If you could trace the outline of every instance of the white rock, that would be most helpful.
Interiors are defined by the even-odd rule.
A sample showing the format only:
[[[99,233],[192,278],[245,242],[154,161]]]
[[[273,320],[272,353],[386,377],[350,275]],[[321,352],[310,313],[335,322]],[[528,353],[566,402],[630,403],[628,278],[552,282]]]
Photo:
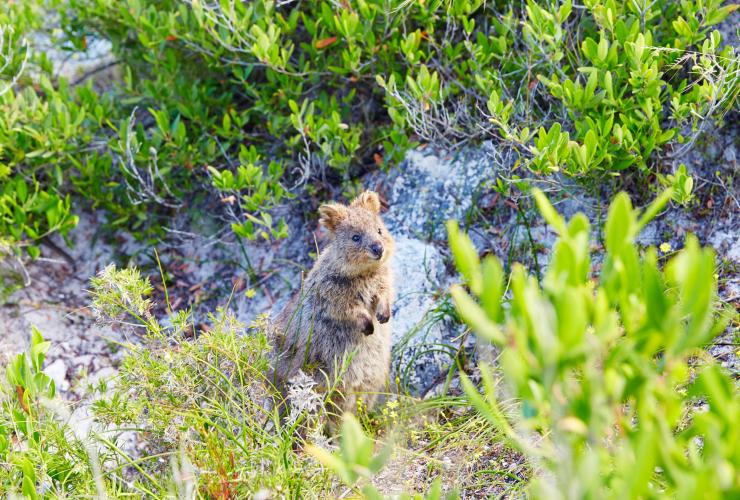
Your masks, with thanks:
[[[75,357],[73,361],[75,365],[79,367],[83,367],[87,368],[91,363],[93,360],[93,356],[89,354],[83,354],[85,355],[80,355],[76,357]]]
[[[724,257],[736,263],[740,263],[740,238],[735,234],[730,231],[717,231],[709,237],[709,243]]]
[[[67,367],[65,363],[62,359],[57,359],[43,370],[45,374],[49,376],[55,383],[57,390],[66,391],[69,389],[70,385],[67,379]]]
[[[438,288],[440,278],[444,272],[444,265],[441,254],[436,247],[416,239],[401,236],[396,238],[396,248],[392,262],[396,292],[396,299],[394,305],[392,330],[395,345],[408,332],[418,325],[435,302],[432,295]]]
[[[436,298],[440,289],[446,288],[444,259],[436,247],[417,239],[404,236],[396,236],[396,250],[393,260],[393,268],[396,291],[391,327],[395,354],[394,358],[399,361],[398,367],[406,373],[394,373],[392,377],[400,376],[404,384],[413,390],[421,392],[429,390],[442,371],[450,363],[451,357],[443,352],[445,345],[454,353],[450,340],[459,333],[451,328],[432,313],[438,303]]]
[[[108,383],[108,387],[111,388],[111,383],[116,376],[118,375],[118,371],[114,368],[110,366],[107,366],[93,373],[86,379],[86,383],[96,386],[100,382],[104,380]]]

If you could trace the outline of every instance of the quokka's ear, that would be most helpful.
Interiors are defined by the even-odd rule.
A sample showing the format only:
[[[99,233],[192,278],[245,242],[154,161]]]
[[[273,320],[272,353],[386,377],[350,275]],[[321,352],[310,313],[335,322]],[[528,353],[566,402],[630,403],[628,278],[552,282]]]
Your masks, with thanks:
[[[377,215],[380,211],[380,201],[377,193],[368,190],[363,192],[354,199],[351,204],[352,207],[361,207]]]
[[[330,204],[324,204],[319,207],[319,214],[320,216],[319,223],[328,229],[329,231],[334,232],[339,225],[348,215],[347,207],[340,204],[332,203]]]

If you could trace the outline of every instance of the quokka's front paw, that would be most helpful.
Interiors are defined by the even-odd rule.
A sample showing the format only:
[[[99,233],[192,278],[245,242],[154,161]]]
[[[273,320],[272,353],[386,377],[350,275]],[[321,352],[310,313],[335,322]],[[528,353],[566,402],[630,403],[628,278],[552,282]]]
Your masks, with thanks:
[[[383,324],[387,323],[390,319],[391,315],[390,305],[386,302],[381,302],[378,307],[376,313],[376,317],[379,323]]]
[[[361,329],[366,336],[370,335],[374,333],[374,327],[372,319],[369,315],[365,315],[360,318],[360,323]]]

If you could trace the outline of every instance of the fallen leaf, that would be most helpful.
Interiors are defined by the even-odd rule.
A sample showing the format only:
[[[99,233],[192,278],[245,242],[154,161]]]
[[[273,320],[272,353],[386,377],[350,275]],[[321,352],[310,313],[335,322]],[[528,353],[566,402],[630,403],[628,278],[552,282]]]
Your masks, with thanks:
[[[320,40],[319,40],[315,43],[315,47],[318,49],[323,49],[327,47],[336,42],[337,38],[336,36],[332,36],[332,37],[327,38]]]
[[[513,201],[509,199],[508,198],[505,202],[506,205],[516,210],[518,208],[517,204]]]
[[[182,303],[184,299],[181,296],[176,298],[175,299],[171,304],[171,308],[173,311],[178,309],[179,307]]]
[[[233,289],[236,292],[240,291],[245,288],[246,283],[244,279],[241,277],[236,277],[232,279]]]
[[[16,391],[20,405],[25,412],[25,413],[30,414],[30,409],[29,409],[27,404],[24,399],[24,395],[25,391],[23,387],[19,385],[16,385]]]

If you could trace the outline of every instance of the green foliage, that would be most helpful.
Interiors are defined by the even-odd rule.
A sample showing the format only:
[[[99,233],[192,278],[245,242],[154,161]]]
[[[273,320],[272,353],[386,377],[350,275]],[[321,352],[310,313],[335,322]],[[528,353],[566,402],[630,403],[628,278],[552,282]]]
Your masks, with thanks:
[[[146,325],[153,321],[151,313],[152,304],[151,300],[146,298],[153,290],[148,280],[143,280],[140,273],[136,268],[124,269],[118,269],[111,264],[91,279],[92,293],[92,308],[98,317],[113,319],[121,319],[127,316],[132,316],[141,324]]]
[[[206,497],[230,496],[239,498],[252,496],[261,490],[282,491],[286,494],[306,493],[321,485],[324,476],[294,450],[292,428],[282,429],[278,414],[267,406],[271,398],[280,398],[270,389],[268,360],[269,346],[263,334],[241,335],[242,326],[224,313],[211,317],[212,324],[207,331],[200,331],[193,342],[185,337],[192,329],[185,316],[178,317],[173,332],[149,325],[146,344],[132,349],[121,366],[120,375],[110,397],[96,401],[94,411],[101,420],[119,426],[140,428],[145,431],[138,437],[146,440],[148,453],[182,448],[193,470],[192,487]],[[142,465],[146,477],[138,487],[162,496],[167,493],[167,483],[154,466]],[[312,469],[316,475],[307,474]]]
[[[737,8],[714,0],[671,2],[589,0],[575,9],[570,1],[524,2],[369,0],[307,2],[168,0],[25,0],[0,4],[0,250],[39,256],[39,242],[56,231],[65,237],[77,221],[74,204],[105,208],[111,227],[125,227],[139,237],[158,236],[172,215],[220,205],[238,236],[249,239],[286,238],[287,226],[270,212],[304,185],[312,194],[328,182],[352,189],[367,170],[391,166],[420,141],[441,144],[493,138],[513,143],[535,173],[599,174],[632,168],[659,171],[656,159],[664,150],[690,147],[708,120],[735,105],[739,87],[737,56],[712,29]],[[461,314],[480,336],[503,347],[502,370],[520,404],[522,425],[513,425],[501,408],[490,371],[483,367],[484,396],[463,378],[472,405],[549,472],[532,491],[541,494],[552,484],[566,496],[734,494],[738,493],[738,400],[731,381],[697,349],[718,332],[713,255],[693,239],[661,269],[655,250],[637,251],[634,237],[669,198],[683,204],[692,200],[693,181],[683,166],[658,180],[672,190],[640,215],[624,194],[615,198],[605,228],[606,256],[597,280],[592,279],[588,222],[581,214],[566,223],[541,194],[535,195],[543,216],[560,235],[549,269],[541,285],[516,266],[507,287],[500,262],[491,256],[480,262],[470,240],[450,223],[451,249],[471,293],[452,290]],[[108,268],[93,281],[94,310],[103,318],[125,319],[147,339],[125,359],[118,384],[95,407],[103,423],[138,426],[152,454],[164,449],[174,470],[192,470],[185,483],[146,457],[136,461],[109,441],[99,440],[114,465],[97,484],[93,456],[45,402],[54,397],[55,385],[41,370],[48,345],[35,330],[30,351],[9,363],[0,393],[0,486],[14,494],[62,496],[123,493],[157,497],[194,487],[204,496],[251,496],[263,488],[284,496],[312,495],[326,487],[330,479],[308,458],[293,451],[295,426],[285,426],[261,400],[275,395],[266,380],[268,346],[263,335],[240,336],[242,327],[226,314],[213,314],[209,329],[195,328],[186,311],[173,312],[167,328],[152,317],[149,286],[137,272]],[[92,80],[71,83],[55,76],[50,58],[29,42],[41,30],[57,49],[82,52],[93,38],[110,40],[116,56],[116,84],[102,93]],[[317,457],[351,487],[377,498],[367,483],[385,462],[389,447],[376,456],[374,443],[348,418],[338,455],[314,450]],[[46,29],[57,14],[63,34]],[[510,308],[499,306],[510,288]]]
[[[393,448],[392,443],[386,443],[376,455],[375,450],[375,441],[365,434],[360,423],[350,414],[344,414],[342,421],[339,452],[333,453],[316,446],[308,446],[306,450],[322,464],[338,476],[347,486],[354,487],[361,481],[367,483],[360,489],[365,499],[380,500],[385,497],[369,482],[375,474],[379,472],[392,454]],[[432,485],[426,496],[418,495],[401,494],[398,498],[402,500],[426,500],[457,499],[458,495],[454,492],[443,496],[441,483],[438,478]]]
[[[585,9],[573,14],[567,1],[556,11],[528,1],[527,18],[523,20],[524,40],[533,54],[539,52],[543,61],[536,66],[537,77],[561,104],[568,120],[562,120],[563,132],[557,122],[547,129],[540,127],[538,136],[531,145],[526,142],[531,132],[510,120],[511,108],[504,109],[498,92],[492,92],[488,104],[489,111],[504,137],[522,144],[532,158],[530,165],[536,171],[545,173],[563,169],[573,175],[597,170],[619,171],[634,165],[642,169],[649,169],[651,155],[670,141],[678,143],[691,142],[711,114],[725,111],[734,104],[738,90],[738,62],[731,47],[720,48],[720,33],[709,29],[726,18],[737,6],[721,6],[722,1],[696,2],[621,2],[592,0],[585,3]],[[568,30],[578,35],[573,38],[563,35]]]
[[[250,334],[243,334],[244,327],[225,311],[210,315],[208,328],[195,328],[187,311],[172,312],[168,327],[162,326],[150,313],[152,303],[144,297],[151,291],[151,286],[136,271],[107,268],[93,282],[94,309],[99,313],[139,325],[144,336],[144,343],[129,346],[129,351],[120,368],[120,375],[114,387],[102,386],[98,388],[106,396],[95,401],[94,412],[101,421],[117,427],[134,427],[142,430],[136,436],[146,442],[146,451],[155,454],[163,450],[180,450],[191,471],[190,487],[205,497],[250,497],[262,491],[301,496],[321,487],[326,478],[305,457],[293,452],[297,442],[296,425],[283,425],[275,405],[283,399],[271,386],[269,361],[270,347],[267,341],[264,322],[253,324]],[[142,464],[136,468],[142,478],[136,487],[140,492],[156,496],[166,496],[171,485],[154,464]],[[132,461],[124,452],[117,450],[126,462]]]
[[[385,168],[399,161],[407,149],[424,140],[443,144],[495,137],[513,143],[538,173],[562,170],[575,175],[654,167],[651,158],[669,143],[691,145],[710,115],[720,114],[734,104],[738,90],[738,63],[731,47],[720,48],[720,35],[710,29],[735,9],[716,0],[700,2],[626,2],[591,0],[577,10],[568,2],[525,3],[458,1],[358,0],[344,3],[338,11],[333,2],[205,2],[201,0],[52,0],[28,0],[0,5],[0,26],[4,26],[0,69],[0,236],[36,257],[38,241],[54,231],[65,235],[76,222],[69,195],[106,209],[111,226],[127,228],[140,238],[161,235],[167,219],[182,211],[196,218],[199,211],[219,203],[237,235],[249,239],[286,237],[285,221],[272,219],[271,209],[298,189],[318,180],[350,186],[368,169]],[[57,15],[64,33],[50,36],[55,48],[82,52],[90,40],[109,39],[119,62],[114,70],[117,84],[101,95],[89,80],[75,86],[55,76],[50,59],[24,41]]]
[[[213,179],[213,185],[220,191],[227,193],[234,198],[228,202],[238,204],[247,217],[245,222],[234,222],[231,227],[236,234],[250,240],[255,239],[258,235],[267,240],[274,238],[285,238],[287,234],[287,227],[283,218],[278,222],[277,227],[273,227],[273,220],[269,213],[261,208],[277,203],[289,195],[282,185],[273,181],[281,178],[284,173],[284,165],[275,161],[269,161],[266,174],[260,167],[260,156],[254,146],[247,148],[242,145],[239,150],[239,157],[240,163],[235,173],[227,169],[220,171],[212,167],[208,167]],[[251,215],[258,212],[259,216]]]
[[[87,98],[87,105],[77,104],[68,85],[62,84],[56,89],[43,72],[35,87],[21,85],[33,62],[38,62],[40,71],[49,70],[48,60],[32,56],[25,32],[38,28],[41,21],[36,10],[29,5],[23,6],[11,3],[0,6],[0,121],[0,237],[17,247],[25,247],[31,256],[38,256],[37,241],[54,231],[65,235],[76,223],[76,217],[71,212],[71,200],[61,192],[65,169],[73,162],[80,149],[88,146],[91,139],[84,122],[98,120],[103,113],[102,107],[98,118],[88,115],[86,108],[98,100],[88,87],[79,88],[76,94]]]
[[[115,321],[138,332],[139,343],[123,345],[127,350],[116,378],[99,380],[87,392],[95,422],[89,435],[83,436],[68,427],[76,418],[55,393],[54,382],[41,371],[50,345],[34,328],[29,352],[10,361],[5,368],[7,382],[0,382],[0,492],[32,498],[92,496],[108,498],[144,497],[149,498],[244,498],[256,496],[315,498],[334,496],[347,489],[332,478],[333,473],[354,491],[372,499],[384,498],[370,482],[390,460],[396,439],[391,438],[379,449],[354,417],[346,415],[335,447],[321,434],[301,436],[305,420],[316,417],[310,409],[314,402],[300,399],[327,396],[302,390],[288,392],[287,415],[281,414],[275,404],[283,401],[270,382],[270,347],[265,336],[266,324],[261,318],[247,332],[229,313],[219,310],[209,318],[207,327],[195,327],[188,311],[172,312],[165,326],[152,316],[151,285],[134,269],[108,267],[91,282],[92,308],[99,320]],[[389,403],[383,412],[384,427],[414,421],[418,428],[407,430],[412,439],[433,439],[435,444],[456,447],[455,435],[461,433],[475,441],[475,449],[488,449],[482,436],[495,436],[455,398],[430,401],[426,407],[411,399]],[[444,493],[437,459],[428,457],[429,474],[437,476],[425,495],[400,495],[403,500],[457,498],[456,492]],[[413,415],[438,407],[457,416],[444,422],[415,421]],[[123,431],[127,432],[126,446],[113,437]],[[372,422],[374,416],[361,411],[363,417]]]
[[[365,434],[356,418],[346,413],[342,420],[341,434],[339,451],[333,454],[322,448],[310,445],[307,450],[324,465],[336,473],[342,481],[348,485],[353,486],[360,478],[368,480],[380,470],[389,457],[393,447],[389,443],[383,447],[379,454],[375,455],[375,442]]]
[[[151,316],[152,303],[146,297],[152,288],[135,270],[104,270],[92,283],[93,309],[103,319],[118,321],[140,331],[142,342],[130,346],[115,380],[103,379],[90,388],[96,424],[90,436],[77,436],[66,423],[70,421],[69,411],[55,393],[54,382],[42,372],[45,355],[50,346],[34,328],[29,353],[19,355],[6,366],[6,383],[0,383],[0,491],[35,498],[78,496],[171,498],[175,491],[179,498],[247,498],[259,494],[314,497],[331,486],[328,477],[309,456],[296,452],[300,440],[296,424],[284,425],[275,404],[281,398],[270,382],[269,347],[261,322],[247,336],[234,317],[220,310],[209,318],[209,328],[196,329],[187,311],[173,312],[167,328]],[[118,429],[127,429],[137,444],[135,457],[112,438]]]
[[[542,216],[559,235],[547,272],[540,284],[519,265],[513,268],[508,287],[497,259],[488,256],[481,266],[471,242],[451,225],[454,255],[477,301],[457,285],[451,292],[461,315],[480,337],[501,347],[500,369],[512,395],[520,401],[516,417],[504,414],[490,368],[482,366],[484,395],[464,376],[464,390],[477,410],[543,468],[543,474],[530,488],[535,497],[558,498],[733,497],[740,493],[740,453],[737,446],[740,403],[735,385],[720,367],[700,349],[726,327],[726,316],[718,312],[714,254],[690,235],[684,248],[660,267],[655,248],[639,251],[634,238],[668,201],[672,192],[666,191],[642,213],[633,208],[626,193],[615,196],[605,224],[605,256],[600,272],[592,279],[589,221],[580,213],[566,223],[540,191],[534,194]]]
[[[30,350],[28,354],[20,354],[8,366],[6,370],[7,381],[13,386],[22,390],[15,389],[19,397],[19,404],[26,409],[31,401],[41,396],[54,397],[55,391],[54,382],[46,375],[42,371],[45,355],[50,346],[49,342],[45,341],[37,329],[33,327]]]
[[[670,188],[673,194],[673,200],[678,203],[684,205],[688,204],[693,198],[693,192],[694,180],[687,172],[687,170],[684,164],[680,164],[678,168],[673,174],[669,174],[665,176],[659,175],[659,179],[661,183],[668,188]]]
[[[75,437],[65,422],[68,417],[65,410],[52,401],[55,395],[54,382],[42,372],[45,355],[50,345],[34,327],[28,353],[20,354],[5,366],[5,380],[0,382],[0,488],[5,494],[18,495],[33,499],[44,497],[63,497],[71,495],[93,495],[97,494],[91,461],[98,459],[89,455],[82,442]]]

